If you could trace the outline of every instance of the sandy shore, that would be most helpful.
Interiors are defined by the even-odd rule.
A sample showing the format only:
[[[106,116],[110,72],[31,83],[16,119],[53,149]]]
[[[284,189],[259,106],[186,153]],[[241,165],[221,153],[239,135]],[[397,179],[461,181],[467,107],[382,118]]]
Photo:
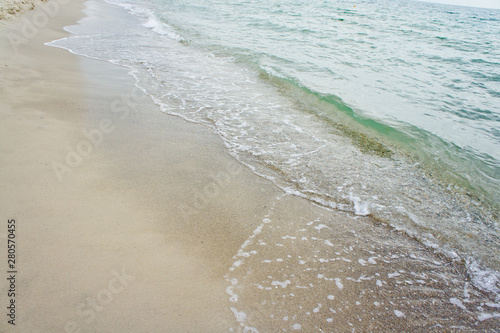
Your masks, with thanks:
[[[1,180],[3,187],[0,203],[3,219],[15,219],[19,271],[16,283],[18,308],[15,329],[2,320],[0,327],[9,331],[30,332],[90,331],[94,332],[154,332],[165,326],[174,331],[194,331],[219,332],[227,327],[232,314],[226,311],[225,280],[221,278],[222,264],[230,265],[230,259],[249,231],[218,227],[226,233],[235,232],[230,236],[226,235],[223,248],[215,258],[211,252],[215,246],[213,231],[202,237],[199,230],[194,230],[191,237],[171,198],[188,190],[194,184],[203,183],[218,170],[224,170],[234,161],[222,152],[222,147],[208,131],[173,118],[167,118],[141,96],[140,107],[127,109],[127,116],[109,112],[112,103],[124,94],[135,92],[133,82],[123,70],[107,64],[79,59],[63,50],[47,47],[42,43],[64,36],[61,27],[77,20],[83,3],[76,2],[60,7],[60,12],[14,53],[2,38],[2,80],[1,111],[3,135]],[[57,162],[72,170],[63,172],[62,182],[58,177]],[[22,30],[22,20],[20,29],[13,23],[6,28],[11,32]],[[85,158],[70,162],[75,152]],[[6,285],[2,283],[2,296],[6,295]],[[210,225],[202,224],[197,229],[207,229]],[[217,224],[217,219],[210,219],[212,226]],[[26,17],[36,14],[36,10],[28,13]],[[2,234],[6,236],[7,221]],[[82,66],[86,68],[85,75],[81,73]]]
[[[43,25],[40,20],[28,36],[22,33],[38,14],[41,18],[49,9],[39,6],[19,19],[2,23],[0,35],[0,107],[1,126],[0,210],[4,222],[0,230],[1,256],[7,258],[8,220],[16,220],[15,297],[10,297],[6,259],[1,266],[0,302],[3,309],[0,332],[241,332],[299,330],[306,332],[387,331],[440,331],[444,328],[460,327],[469,330],[494,330],[499,321],[491,316],[499,313],[486,296],[477,292],[466,279],[461,265],[438,257],[412,240],[365,217],[327,210],[294,196],[284,194],[271,183],[253,174],[227,153],[220,139],[205,127],[161,113],[155,105],[134,87],[134,82],[123,68],[71,54],[43,44],[67,34],[61,29],[82,17],[83,0],[60,5]],[[8,323],[7,308],[11,299],[16,300],[15,326]]]
[[[0,4],[0,20],[10,19],[28,10],[34,9],[36,5],[40,3],[45,0],[3,0]]]

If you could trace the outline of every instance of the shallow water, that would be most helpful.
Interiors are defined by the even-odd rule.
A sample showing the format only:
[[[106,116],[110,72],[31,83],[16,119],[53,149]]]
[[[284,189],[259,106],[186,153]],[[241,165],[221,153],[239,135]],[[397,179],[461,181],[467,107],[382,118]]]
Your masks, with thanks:
[[[196,1],[153,1],[146,4],[113,0],[123,8],[92,0],[87,3],[87,17],[76,26],[68,27],[73,37],[49,43],[82,55],[111,62],[128,68],[138,84],[165,112],[211,127],[224,141],[231,154],[258,174],[272,181],[286,193],[296,195],[328,208],[368,216],[417,240],[426,247],[466,265],[472,284],[498,300],[500,293],[500,236],[496,205],[498,193],[498,129],[499,113],[498,40],[492,37],[499,26],[499,11],[466,9],[408,2],[360,2],[355,8],[351,2],[328,3],[324,2],[293,3],[261,2],[228,4]],[[103,5],[109,14],[103,18]]]
[[[405,147],[449,180],[461,183],[497,203],[500,168],[499,131],[500,107],[500,43],[497,36],[500,31],[500,10],[448,6],[410,1],[304,1],[284,2],[280,1],[224,2],[191,0],[185,1],[154,1],[147,7],[155,15],[148,17],[148,26],[159,29],[165,23],[175,28],[176,36],[206,50],[231,57],[271,76],[283,79],[312,93],[331,104],[336,104],[355,121],[387,140]],[[311,112],[334,117],[333,112],[327,105],[313,105]]]

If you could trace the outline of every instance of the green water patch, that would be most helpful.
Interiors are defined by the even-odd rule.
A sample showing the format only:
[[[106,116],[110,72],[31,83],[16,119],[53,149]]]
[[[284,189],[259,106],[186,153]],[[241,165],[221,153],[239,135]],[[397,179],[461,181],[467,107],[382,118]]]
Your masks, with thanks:
[[[401,157],[444,186],[466,195],[485,206],[492,211],[500,211],[500,195],[495,188],[498,183],[500,169],[492,158],[477,157],[474,153],[450,143],[431,133],[415,126],[401,122],[388,124],[376,119],[365,117],[362,113],[343,102],[341,98],[332,94],[321,94],[300,84],[293,79],[279,73],[273,74],[261,67],[259,60],[262,55],[253,53],[247,49],[218,50],[210,50],[219,56],[233,56],[236,62],[249,67],[258,72],[261,79],[275,87],[279,93],[292,101],[297,109],[314,116],[321,120],[331,132],[349,138],[354,146],[364,153],[392,159]],[[279,61],[286,61],[282,59],[275,59]]]
[[[390,126],[374,119],[367,118],[360,115],[337,96],[320,94],[289,79],[271,75],[267,72],[260,70],[260,77],[275,86],[281,94],[289,98],[294,102],[298,109],[321,119],[331,130],[350,139],[354,145],[364,153],[371,154],[385,158],[392,158],[396,155],[405,156],[407,160],[433,179],[454,192],[459,192],[489,208],[493,212],[500,210],[497,197],[489,184],[483,182],[484,174],[490,174],[490,179],[495,177],[494,171],[479,159],[474,158],[473,154],[428,132],[407,124],[399,124],[400,128]]]
[[[388,136],[396,136],[406,140],[401,133],[391,127],[371,119],[359,117],[350,107],[346,105],[336,96],[326,96],[315,92],[305,87],[302,87],[290,80],[269,75],[268,73],[262,72],[260,77],[276,86],[281,94],[285,95],[293,100],[295,104],[300,110],[316,116],[329,125],[329,127],[338,131],[343,135],[351,139],[353,144],[363,152],[389,158],[394,155],[394,151],[370,131]]]

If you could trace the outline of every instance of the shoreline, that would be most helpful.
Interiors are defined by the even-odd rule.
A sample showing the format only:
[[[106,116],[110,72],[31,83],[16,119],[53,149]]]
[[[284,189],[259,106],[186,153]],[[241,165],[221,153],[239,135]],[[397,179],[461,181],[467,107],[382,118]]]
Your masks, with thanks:
[[[185,138],[186,124],[179,120],[171,121],[156,111],[156,107],[141,97],[141,108],[127,108],[128,115],[110,113],[111,105],[124,94],[136,93],[134,83],[125,70],[109,64],[77,57],[64,50],[43,45],[43,43],[65,36],[61,28],[74,22],[81,16],[82,1],[62,7],[57,17],[53,18],[11,58],[2,74],[2,128],[7,138],[1,145],[7,159],[3,164],[2,181],[5,185],[1,200],[2,211],[17,222],[18,251],[20,256],[17,283],[19,308],[14,328],[2,320],[0,328],[15,332],[98,331],[154,331],[167,326],[176,331],[194,328],[215,332],[220,331],[231,314],[224,311],[224,281],[214,279],[209,272],[214,269],[190,253],[197,246],[188,247],[179,241],[166,242],[174,235],[164,234],[157,224],[170,218],[163,211],[160,193],[140,192],[134,187],[139,184],[127,179],[127,173],[132,173],[142,185],[158,191],[161,187],[147,182],[162,182],[159,173],[163,167],[159,163],[181,150],[180,154],[193,153],[202,142],[209,142],[210,134],[204,131],[195,139]],[[146,167],[147,159],[140,165],[135,156],[150,157],[160,152],[166,154],[153,168]],[[143,122],[149,132],[138,142],[136,122]],[[66,167],[61,182],[54,168],[54,161]],[[183,302],[184,297],[199,300],[190,304],[192,311],[187,311]],[[37,8],[28,15],[35,15],[42,8]],[[171,132],[162,133],[163,128],[169,128]],[[155,146],[156,140],[165,142]],[[122,143],[131,149],[127,152]],[[2,296],[6,286],[2,284]]]
[[[65,50],[47,46],[43,43],[69,35],[61,29],[81,19],[84,0],[64,5],[30,38],[12,48],[11,37],[26,21],[21,18],[1,26],[1,86],[4,94],[0,95],[3,139],[0,148],[5,159],[0,175],[4,190],[0,197],[4,219],[16,219],[19,258],[17,282],[19,305],[15,328],[1,320],[0,329],[9,332],[101,331],[110,332],[201,331],[205,332],[240,331],[254,327],[265,333],[280,327],[310,331],[345,331],[354,326],[361,330],[386,331],[439,325],[468,325],[477,329],[494,330],[496,318],[478,320],[476,307],[487,302],[486,298],[472,288],[458,265],[436,256],[402,234],[377,224],[373,219],[321,208],[304,199],[285,194],[270,182],[257,176],[230,156],[221,140],[208,128],[165,114],[136,88],[126,69],[103,62],[73,55]],[[30,16],[46,12],[38,5]],[[484,313],[499,313],[495,308],[485,308]],[[7,284],[2,282],[0,292],[5,296]],[[416,314],[411,312],[413,306],[419,306]]]

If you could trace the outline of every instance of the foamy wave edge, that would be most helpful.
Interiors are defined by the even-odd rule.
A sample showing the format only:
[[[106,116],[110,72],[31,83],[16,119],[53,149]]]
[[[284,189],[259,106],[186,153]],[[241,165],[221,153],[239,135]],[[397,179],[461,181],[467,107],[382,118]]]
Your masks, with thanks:
[[[175,32],[173,28],[169,25],[161,20],[155,13],[150,10],[143,7],[118,2],[114,2],[110,0],[104,0],[111,4],[116,5],[125,9],[133,15],[139,16],[147,20],[143,25],[158,34],[167,36],[168,37],[179,42],[187,42],[187,40]]]

